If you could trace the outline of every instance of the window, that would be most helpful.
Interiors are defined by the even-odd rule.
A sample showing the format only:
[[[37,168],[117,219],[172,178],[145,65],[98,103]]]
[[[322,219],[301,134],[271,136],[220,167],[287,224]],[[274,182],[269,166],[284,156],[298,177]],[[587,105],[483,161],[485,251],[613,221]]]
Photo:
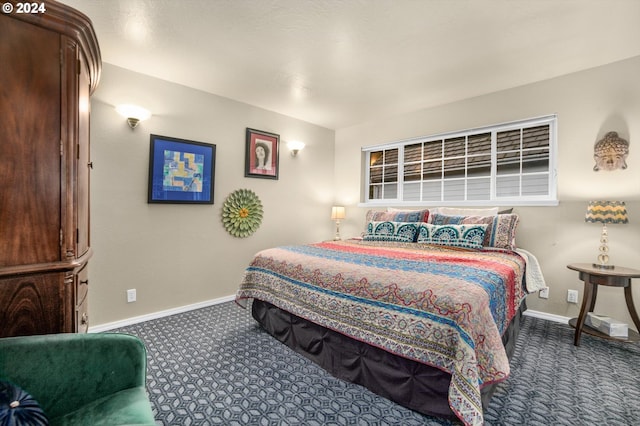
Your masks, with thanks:
[[[369,158],[370,170],[370,179],[371,183],[369,187],[370,195],[368,196],[372,199],[396,199],[398,192],[398,166],[399,168],[398,158],[399,148],[397,148],[380,151],[371,152]]]
[[[365,204],[453,204],[457,205],[474,204],[526,204],[535,205],[556,203],[555,155],[556,149],[556,115],[457,132],[412,139],[363,149],[367,166],[365,173]]]

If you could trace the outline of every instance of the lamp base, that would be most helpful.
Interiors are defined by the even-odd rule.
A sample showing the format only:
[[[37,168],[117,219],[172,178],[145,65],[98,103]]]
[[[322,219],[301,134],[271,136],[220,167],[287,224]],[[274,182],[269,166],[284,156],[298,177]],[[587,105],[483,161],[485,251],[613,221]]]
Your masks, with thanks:
[[[615,266],[614,265],[606,264],[592,263],[592,267],[600,269],[610,270],[615,268]]]

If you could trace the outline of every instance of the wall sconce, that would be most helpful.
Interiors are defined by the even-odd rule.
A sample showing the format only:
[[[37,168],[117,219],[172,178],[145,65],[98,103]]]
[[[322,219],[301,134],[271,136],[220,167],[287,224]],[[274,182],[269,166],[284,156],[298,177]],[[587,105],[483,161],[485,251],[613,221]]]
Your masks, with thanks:
[[[620,224],[624,224],[628,223],[628,218],[625,203],[616,201],[593,201],[588,204],[587,212],[585,216],[585,222],[589,222],[594,223],[599,222],[603,224],[600,241],[601,244],[599,249],[598,262],[591,265],[595,268],[608,269],[614,269],[614,265],[607,264],[609,260],[608,251],[608,237],[606,223]]]
[[[339,231],[340,220],[345,218],[346,214],[345,207],[341,206],[333,206],[331,212],[331,219],[336,221],[336,234],[334,240],[336,241],[341,240],[340,234]]]
[[[287,146],[291,152],[292,157],[296,157],[299,151],[305,148],[305,144],[304,142],[296,141],[288,141]]]
[[[138,125],[140,121],[143,121],[151,117],[151,112],[141,107],[134,105],[128,104],[123,105],[116,106],[116,111],[122,116],[126,118],[129,126],[133,129]]]

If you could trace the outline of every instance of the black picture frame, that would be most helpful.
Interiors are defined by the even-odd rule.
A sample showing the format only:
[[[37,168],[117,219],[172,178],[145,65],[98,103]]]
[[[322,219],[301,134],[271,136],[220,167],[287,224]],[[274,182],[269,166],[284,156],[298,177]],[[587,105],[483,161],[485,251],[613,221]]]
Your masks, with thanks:
[[[148,184],[148,203],[189,204],[214,204],[216,145],[195,141],[152,134],[150,140],[149,179]]]
[[[279,155],[280,135],[255,129],[247,128],[246,133],[245,177],[268,179],[272,179],[277,180],[279,173]]]

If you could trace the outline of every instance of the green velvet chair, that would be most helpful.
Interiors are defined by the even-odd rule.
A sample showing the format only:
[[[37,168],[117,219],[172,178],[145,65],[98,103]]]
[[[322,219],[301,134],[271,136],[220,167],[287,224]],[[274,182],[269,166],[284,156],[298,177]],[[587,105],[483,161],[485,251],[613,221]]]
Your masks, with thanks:
[[[51,425],[113,426],[118,425],[156,425],[146,390],[146,350],[142,341],[135,336],[111,333],[90,334],[58,334],[4,338],[0,339],[0,379],[17,385],[36,399],[49,419]]]

